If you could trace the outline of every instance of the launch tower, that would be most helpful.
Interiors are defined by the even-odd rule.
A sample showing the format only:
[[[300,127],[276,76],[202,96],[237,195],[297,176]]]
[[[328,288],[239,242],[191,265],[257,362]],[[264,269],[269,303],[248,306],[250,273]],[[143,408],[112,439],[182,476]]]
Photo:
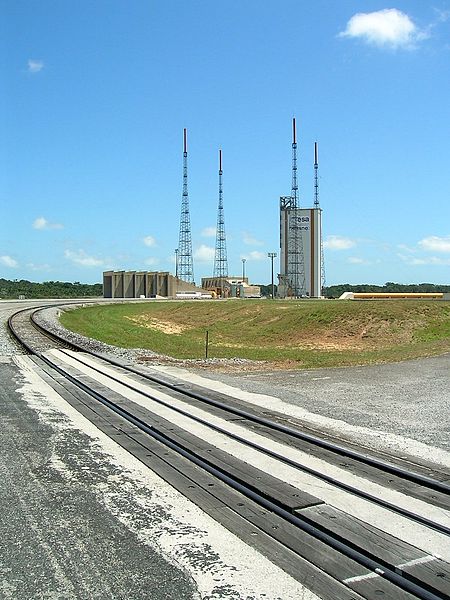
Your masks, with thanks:
[[[317,143],[315,147],[315,181],[314,208],[301,208],[299,201],[297,173],[297,154],[296,123],[294,117],[293,122],[292,167],[292,190],[290,196],[281,196],[280,201],[280,268],[278,292],[278,296],[283,298],[320,297],[322,292],[322,274],[323,270],[322,257],[321,210],[319,206],[317,166]]]

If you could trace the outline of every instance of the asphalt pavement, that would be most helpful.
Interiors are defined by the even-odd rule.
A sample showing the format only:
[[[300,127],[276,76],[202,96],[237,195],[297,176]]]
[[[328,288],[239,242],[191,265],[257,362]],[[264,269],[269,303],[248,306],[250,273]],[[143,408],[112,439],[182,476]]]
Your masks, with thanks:
[[[2,362],[0,366],[0,473],[0,504],[1,524],[0,547],[0,597],[5,599],[28,600],[36,598],[67,599],[71,598],[94,599],[189,599],[197,597],[195,585],[189,575],[136,538],[98,499],[95,490],[116,474],[114,466],[104,461],[101,465],[90,448],[89,439],[80,431],[71,428],[70,435],[62,434],[43,421],[16,390],[22,381],[16,365]],[[56,449],[58,458],[72,474],[69,481],[53,463]]]

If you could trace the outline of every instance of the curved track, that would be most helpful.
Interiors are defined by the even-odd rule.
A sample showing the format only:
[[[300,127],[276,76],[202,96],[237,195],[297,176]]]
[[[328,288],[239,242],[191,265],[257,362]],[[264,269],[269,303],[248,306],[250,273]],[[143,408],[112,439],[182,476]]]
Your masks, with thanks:
[[[450,507],[450,485],[422,473],[417,473],[392,463],[320,438],[283,423],[282,414],[270,419],[228,397],[214,397],[206,390],[184,389],[176,384],[90,352],[44,329],[35,319],[35,311],[27,309],[12,316],[9,322],[10,330],[17,339],[49,369],[53,370],[84,393],[112,411],[138,430],[190,462],[266,511],[266,519],[277,523],[273,528],[280,529],[280,520],[289,529],[276,539],[292,552],[298,552],[298,544],[291,541],[291,527],[312,538],[316,545],[328,547],[330,553],[343,555],[342,562],[354,576],[338,578],[332,568],[326,572],[352,593],[348,598],[372,598],[383,594],[390,598],[447,598],[445,583],[450,580],[446,563],[439,564],[440,575],[433,576],[414,569],[401,568],[373,548],[364,547],[358,534],[343,536],[339,528],[329,528],[308,514],[309,507],[322,505],[321,500],[294,493],[289,485],[280,485],[279,489],[271,476],[263,477],[258,469],[233,462],[227,471],[224,457],[209,448],[201,448],[190,436],[182,435],[176,426],[171,428],[160,419],[152,420],[153,413],[141,409],[134,401],[125,403],[118,399],[118,389],[126,389],[164,407],[232,439],[289,467],[308,473],[353,495],[364,499],[445,535],[450,535],[450,529],[446,524],[406,509],[283,455],[263,442],[274,437],[282,443],[342,466],[342,458],[355,474],[395,489],[447,511]],[[257,444],[244,430],[240,434],[232,433],[221,424],[211,423],[211,419],[196,415],[191,404],[205,412],[212,410],[215,416],[242,421],[253,433],[256,427],[259,437]],[[104,377],[115,383],[114,392],[105,392]],[[322,563],[303,557],[322,569]],[[161,399],[161,390],[173,399]],[[84,377],[77,377],[77,369],[83,369]],[[297,508],[293,498],[296,494],[300,498]],[[358,575],[358,566],[368,571]],[[376,577],[375,585],[370,585],[372,574]],[[264,480],[260,488],[254,484],[259,480]],[[421,564],[421,557],[411,561]],[[355,521],[356,530],[360,525]]]

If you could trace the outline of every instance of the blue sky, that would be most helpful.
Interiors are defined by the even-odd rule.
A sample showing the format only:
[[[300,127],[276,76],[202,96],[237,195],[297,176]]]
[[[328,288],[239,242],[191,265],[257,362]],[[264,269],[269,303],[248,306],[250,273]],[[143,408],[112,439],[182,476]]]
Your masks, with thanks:
[[[0,278],[97,282],[105,269],[174,270],[174,250],[177,246],[182,186],[182,130],[188,128],[189,184],[195,279],[212,275],[217,207],[218,149],[223,149],[225,221],[230,275],[242,273],[242,258],[246,258],[246,273],[254,283],[270,282],[269,250],[279,252],[279,196],[291,193],[291,118],[296,115],[298,125],[300,205],[313,205],[313,143],[319,141],[320,185],[327,283],[450,282],[450,0],[377,1],[373,0],[241,0],[141,1],[3,0],[0,5],[0,159]]]

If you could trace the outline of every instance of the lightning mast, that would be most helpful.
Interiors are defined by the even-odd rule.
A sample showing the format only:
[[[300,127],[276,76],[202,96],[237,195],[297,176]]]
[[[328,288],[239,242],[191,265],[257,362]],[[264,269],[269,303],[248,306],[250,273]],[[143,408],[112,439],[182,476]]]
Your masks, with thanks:
[[[314,147],[314,206],[315,208],[319,208],[319,196],[318,173],[318,144],[319,143],[315,142]]]
[[[297,148],[296,121],[294,116],[293,121],[292,165],[292,184],[291,195],[289,205],[289,232],[288,255],[288,285],[290,290],[290,294],[294,297],[301,297],[305,292],[305,270],[303,246],[303,242],[300,231],[300,227],[299,216],[297,211],[300,207],[299,202],[297,171]]]
[[[298,192],[297,169],[297,152],[296,129],[296,120],[294,116],[293,121],[293,132],[292,155],[292,188],[291,192],[292,206],[294,208],[298,208]]]
[[[178,277],[186,282],[194,284],[192,245],[188,190],[187,159],[187,131],[185,127],[183,131],[183,186],[180,225],[179,235],[178,258]]]
[[[222,278],[228,277],[228,269],[226,243],[225,227],[223,201],[223,192],[222,177],[223,173],[222,168],[222,150],[219,150],[219,193],[218,212],[216,234],[215,257],[214,264],[213,277]]]
[[[318,166],[318,142],[315,142],[314,147],[314,208],[320,208],[319,197],[319,189]],[[323,247],[322,224],[322,220],[321,218],[320,223],[321,230],[320,231],[320,241],[321,249],[320,247],[321,257],[321,283],[322,289],[325,285],[325,273],[324,256]]]

